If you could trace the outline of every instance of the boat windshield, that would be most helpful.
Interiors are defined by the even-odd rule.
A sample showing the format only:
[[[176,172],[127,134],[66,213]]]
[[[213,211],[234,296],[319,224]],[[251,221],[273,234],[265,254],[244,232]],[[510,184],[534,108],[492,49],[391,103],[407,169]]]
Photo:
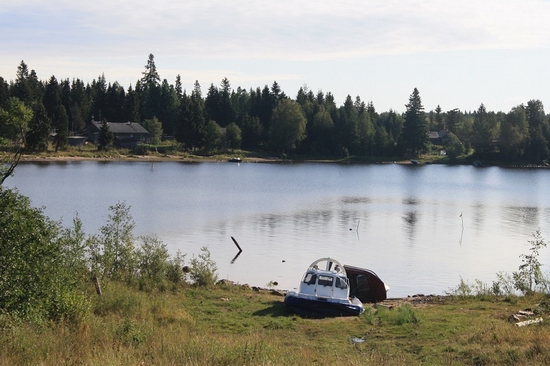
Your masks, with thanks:
[[[304,278],[303,282],[309,285],[315,284],[317,277],[317,275],[313,273],[307,273],[304,277]]]
[[[333,282],[333,277],[329,276],[319,275],[319,278],[318,285],[327,286],[332,286]]]

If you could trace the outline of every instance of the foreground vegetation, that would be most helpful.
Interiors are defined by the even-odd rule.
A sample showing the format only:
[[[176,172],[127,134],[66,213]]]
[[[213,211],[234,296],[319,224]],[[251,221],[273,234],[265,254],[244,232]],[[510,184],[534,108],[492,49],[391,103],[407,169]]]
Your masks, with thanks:
[[[104,283],[103,296],[97,296],[92,285],[87,289],[93,306],[90,316],[78,323],[50,322],[41,325],[12,322],[5,316],[1,317],[0,358],[3,365],[115,364],[178,365],[251,365],[329,364],[337,362],[348,365],[412,365],[416,364],[451,365],[485,365],[490,364],[513,365],[544,365],[550,363],[550,326],[547,321],[549,298],[543,294],[521,297],[474,296],[470,297],[433,297],[425,300],[426,304],[413,306],[403,301],[390,309],[382,306],[370,307],[360,317],[344,318],[305,319],[286,312],[281,297],[266,291],[257,292],[245,286],[219,285],[208,288],[189,287],[176,292],[143,292],[119,283]],[[544,323],[518,328],[508,321],[509,315],[527,308],[535,310],[545,319]]]

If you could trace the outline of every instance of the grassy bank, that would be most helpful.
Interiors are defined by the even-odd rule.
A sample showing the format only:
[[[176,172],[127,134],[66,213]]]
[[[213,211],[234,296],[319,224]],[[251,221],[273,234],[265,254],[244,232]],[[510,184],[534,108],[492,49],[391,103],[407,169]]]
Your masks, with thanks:
[[[21,161],[46,161],[97,160],[103,161],[107,160],[150,161],[180,161],[187,162],[226,161],[233,157],[240,157],[245,162],[322,162],[355,163],[362,164],[395,162],[410,163],[410,159],[393,157],[387,158],[363,156],[359,157],[354,156],[342,157],[315,155],[286,154],[282,156],[275,153],[261,150],[256,151],[236,150],[222,152],[215,154],[208,154],[197,152],[182,151],[176,144],[168,143],[164,145],[142,145],[134,150],[124,149],[112,149],[105,151],[99,151],[95,145],[70,146],[66,149],[57,151],[52,147],[48,151],[22,155]],[[418,160],[422,163],[441,163],[446,164],[450,162],[445,156],[431,154],[423,156]],[[0,159],[12,156],[8,152],[0,150]],[[469,163],[463,160],[457,160],[458,164]]]
[[[550,364],[550,326],[547,320],[549,299],[542,295],[522,297],[433,297],[387,302],[382,306],[370,307],[359,317],[343,318],[305,319],[286,312],[281,296],[266,290],[256,291],[245,286],[219,285],[209,289],[188,287],[176,292],[146,293],[115,283],[104,283],[102,297],[95,295],[93,286],[87,289],[92,299],[93,314],[78,324],[56,323],[33,325],[12,323],[5,317],[1,318],[0,364],[5,365],[127,365],[282,365],[301,364],[394,365],[431,364],[435,365]],[[527,308],[540,312],[535,316],[545,318],[543,323],[518,328],[508,320],[511,315]],[[355,339],[364,339],[362,343],[351,342]]]

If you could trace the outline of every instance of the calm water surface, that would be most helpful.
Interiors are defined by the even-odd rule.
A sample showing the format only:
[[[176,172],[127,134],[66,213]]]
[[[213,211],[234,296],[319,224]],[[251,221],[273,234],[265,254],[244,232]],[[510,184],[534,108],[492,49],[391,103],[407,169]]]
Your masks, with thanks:
[[[528,251],[532,233],[539,227],[546,239],[550,228],[550,169],[509,169],[493,167],[422,165],[382,165],[206,163],[77,162],[61,163],[22,163],[5,183],[31,198],[33,206],[44,207],[48,216],[69,226],[77,212],[87,233],[94,234],[106,223],[109,207],[122,200],[129,205],[136,225],[135,235],[157,235],[174,255],[178,249],[189,258],[200,253],[200,247],[207,246],[219,269],[219,277],[263,287],[270,281],[277,281],[281,289],[296,288],[307,266],[317,258],[330,256],[343,263],[373,269],[391,288],[389,296],[394,297],[425,293],[442,294],[459,283],[461,277],[466,280],[479,279],[491,284],[499,271],[515,271],[521,263],[519,255]],[[237,250],[230,237],[237,239],[244,252],[231,264]],[[542,251],[540,261],[550,265],[550,248]]]

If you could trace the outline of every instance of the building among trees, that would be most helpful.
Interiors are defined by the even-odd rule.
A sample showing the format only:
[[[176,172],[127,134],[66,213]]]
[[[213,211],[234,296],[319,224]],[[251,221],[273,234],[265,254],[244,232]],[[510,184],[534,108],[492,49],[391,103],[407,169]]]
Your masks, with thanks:
[[[135,122],[126,122],[122,123],[110,122],[105,122],[112,133],[114,138],[113,143],[114,146],[120,148],[134,148],[140,143],[151,143],[151,136],[147,130],[140,124]],[[92,121],[90,127],[88,134],[88,141],[97,144],[102,126],[102,122],[98,121]]]

